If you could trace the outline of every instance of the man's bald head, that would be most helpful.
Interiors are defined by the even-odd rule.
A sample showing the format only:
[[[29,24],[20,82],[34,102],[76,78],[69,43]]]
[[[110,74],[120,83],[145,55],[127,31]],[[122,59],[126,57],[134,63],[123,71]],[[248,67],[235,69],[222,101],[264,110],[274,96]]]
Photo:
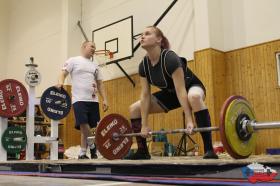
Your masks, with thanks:
[[[86,41],[82,43],[81,48],[81,52],[83,56],[89,59],[93,56],[94,53],[96,48],[95,49],[95,44],[91,41]]]

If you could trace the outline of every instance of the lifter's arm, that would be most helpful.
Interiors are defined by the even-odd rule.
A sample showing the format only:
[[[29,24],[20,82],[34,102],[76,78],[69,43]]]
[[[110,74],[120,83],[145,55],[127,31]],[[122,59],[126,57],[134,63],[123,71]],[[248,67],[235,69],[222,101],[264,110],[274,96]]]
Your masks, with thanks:
[[[141,133],[142,133],[146,134],[143,136],[147,136],[148,130],[149,132],[148,121],[148,116],[150,108],[151,102],[151,93],[150,86],[146,78],[142,77],[140,77],[141,91],[140,101],[141,105],[141,112],[142,124],[142,128]]]
[[[185,114],[185,121],[187,125],[187,129],[189,133],[191,133],[193,128],[193,123],[191,111],[187,95],[187,91],[186,90],[184,76],[183,70],[182,68],[178,68],[173,72],[172,76],[174,83],[176,91],[177,96],[181,106],[182,106],[183,109]]]

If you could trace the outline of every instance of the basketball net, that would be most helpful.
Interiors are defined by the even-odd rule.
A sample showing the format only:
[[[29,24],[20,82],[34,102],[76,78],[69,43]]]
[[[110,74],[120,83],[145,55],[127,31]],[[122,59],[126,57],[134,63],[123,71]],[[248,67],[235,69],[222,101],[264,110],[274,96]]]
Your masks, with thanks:
[[[106,66],[106,63],[112,61],[114,56],[113,55],[112,51],[111,53],[110,50],[97,50],[95,51],[94,60],[96,60],[100,67],[102,67]]]

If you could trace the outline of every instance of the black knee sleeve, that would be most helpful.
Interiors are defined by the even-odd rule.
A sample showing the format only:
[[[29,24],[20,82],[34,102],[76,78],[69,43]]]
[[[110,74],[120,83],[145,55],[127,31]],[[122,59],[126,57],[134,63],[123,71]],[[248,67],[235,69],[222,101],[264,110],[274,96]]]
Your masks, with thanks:
[[[204,109],[194,113],[195,118],[197,126],[200,127],[209,127],[211,126],[211,122],[210,115],[208,109]],[[213,150],[212,141],[212,139],[211,132],[201,132],[202,140],[203,138],[204,148],[204,152],[206,152],[210,150]]]
[[[137,146],[138,146],[138,150],[148,152],[148,146],[147,148],[146,138],[144,138],[140,136],[136,136]],[[141,131],[142,126],[141,119],[142,118],[139,118],[135,119],[131,119],[131,123],[133,132],[136,133],[140,133]]]

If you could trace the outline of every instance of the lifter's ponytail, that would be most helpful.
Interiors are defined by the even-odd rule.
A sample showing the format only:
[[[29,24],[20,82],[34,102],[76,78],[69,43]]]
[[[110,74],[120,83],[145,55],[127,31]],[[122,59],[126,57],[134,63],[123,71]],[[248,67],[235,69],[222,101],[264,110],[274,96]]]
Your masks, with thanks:
[[[161,44],[161,48],[166,49],[170,49],[170,45],[168,40],[164,35],[163,33],[158,27],[154,26],[149,26],[149,27],[154,29],[157,36],[162,38]]]
[[[163,35],[162,34],[161,48],[166,49],[170,49],[170,45],[168,39]]]

